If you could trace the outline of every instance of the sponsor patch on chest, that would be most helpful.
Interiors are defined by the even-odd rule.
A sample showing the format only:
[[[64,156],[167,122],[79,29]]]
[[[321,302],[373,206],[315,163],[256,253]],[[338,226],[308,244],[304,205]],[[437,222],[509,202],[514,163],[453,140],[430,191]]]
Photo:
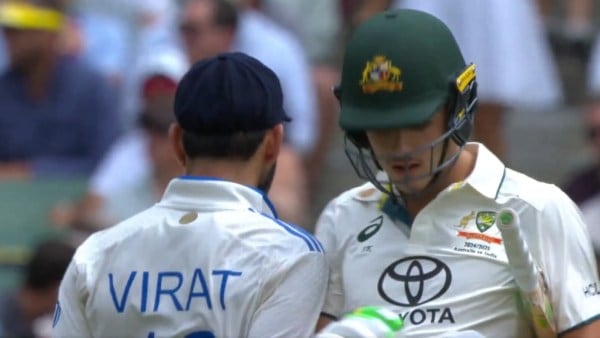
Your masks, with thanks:
[[[453,225],[451,231],[456,236],[452,242],[452,250],[460,254],[482,257],[507,263],[507,259],[505,253],[501,234],[495,224],[497,215],[495,211],[483,210],[485,211],[471,211],[460,219]]]

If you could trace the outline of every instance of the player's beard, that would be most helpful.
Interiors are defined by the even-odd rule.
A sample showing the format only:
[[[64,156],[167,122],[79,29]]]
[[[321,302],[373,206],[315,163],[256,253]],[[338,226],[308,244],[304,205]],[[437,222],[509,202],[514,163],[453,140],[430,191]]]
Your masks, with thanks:
[[[258,183],[257,188],[264,192],[266,194],[268,193],[270,189],[275,175],[276,167],[276,162],[269,168],[267,168],[263,175],[259,178],[259,182]]]

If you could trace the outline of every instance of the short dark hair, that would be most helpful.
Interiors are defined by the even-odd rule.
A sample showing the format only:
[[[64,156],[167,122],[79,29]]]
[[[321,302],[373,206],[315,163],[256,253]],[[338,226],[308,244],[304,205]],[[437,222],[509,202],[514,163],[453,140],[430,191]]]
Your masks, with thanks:
[[[261,131],[256,131],[221,134],[201,134],[184,131],[183,136],[183,146],[187,156],[191,159],[200,158],[234,159],[237,160],[248,160],[253,156],[264,139],[266,134],[265,130]]]
[[[75,248],[71,245],[63,241],[56,239],[47,239],[37,245],[26,267],[25,280],[25,286],[35,290],[43,290],[60,283],[75,252]]]
[[[212,0],[214,7],[214,24],[219,27],[233,28],[233,29],[237,28],[238,22],[238,10],[231,0]]]
[[[214,7],[213,22],[216,26],[229,28],[236,29],[238,24],[239,18],[238,9],[235,4],[233,0],[179,0],[179,9],[183,8],[191,2],[196,1],[209,1]]]

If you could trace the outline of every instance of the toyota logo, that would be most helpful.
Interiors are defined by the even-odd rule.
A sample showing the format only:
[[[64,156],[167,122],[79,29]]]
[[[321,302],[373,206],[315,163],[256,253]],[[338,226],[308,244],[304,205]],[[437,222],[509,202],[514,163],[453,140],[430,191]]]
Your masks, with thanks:
[[[413,256],[397,260],[385,269],[378,282],[378,291],[381,297],[390,303],[401,306],[411,307],[427,303],[442,296],[448,289],[452,280],[451,272],[448,266],[440,260],[434,258],[423,256]]]

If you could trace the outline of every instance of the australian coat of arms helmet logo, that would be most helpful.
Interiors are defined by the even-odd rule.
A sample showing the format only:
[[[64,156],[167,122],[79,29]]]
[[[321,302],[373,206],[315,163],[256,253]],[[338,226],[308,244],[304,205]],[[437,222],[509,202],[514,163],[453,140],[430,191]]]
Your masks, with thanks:
[[[401,69],[393,65],[392,62],[382,55],[378,55],[373,57],[372,61],[367,61],[366,65],[362,73],[362,78],[360,82],[363,93],[374,93],[378,91],[386,91],[391,92],[402,91],[403,87],[403,83],[400,79],[401,73]]]

